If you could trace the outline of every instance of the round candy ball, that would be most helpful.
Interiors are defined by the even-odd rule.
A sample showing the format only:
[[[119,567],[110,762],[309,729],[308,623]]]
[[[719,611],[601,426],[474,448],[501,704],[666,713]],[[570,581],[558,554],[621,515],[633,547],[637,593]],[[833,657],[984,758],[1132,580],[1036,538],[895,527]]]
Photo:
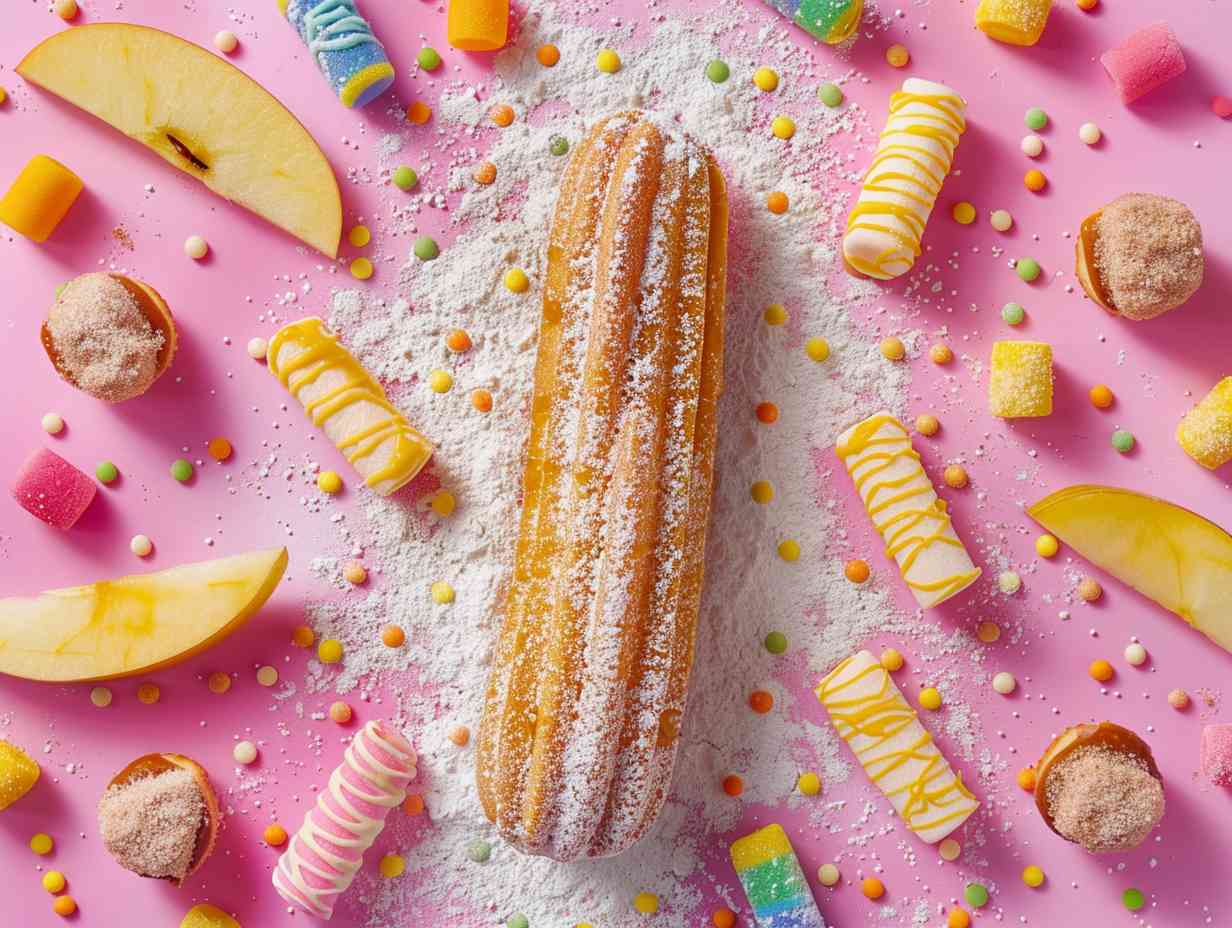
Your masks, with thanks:
[[[730,68],[725,62],[720,59],[713,59],[707,65],[705,71],[705,75],[712,83],[719,84],[726,82],[730,76]]]
[[[1044,129],[1048,124],[1049,118],[1046,112],[1042,109],[1037,107],[1033,107],[1026,112],[1024,119],[1025,124],[1030,130],[1037,131]]]
[[[993,677],[992,686],[997,693],[1003,695],[1008,695],[1014,692],[1016,688],[1016,679],[1011,673],[1003,671],[998,673]]]
[[[238,38],[234,33],[228,30],[225,30],[217,32],[213,40],[216,49],[224,54],[229,54],[235,51],[238,46]]]
[[[569,150],[569,143],[567,139],[559,135],[553,135],[550,140],[549,145],[549,151],[554,156],[564,156]]]
[[[183,483],[192,479],[194,473],[194,469],[192,463],[186,459],[181,458],[175,460],[170,467],[170,474],[176,480]]]
[[[844,99],[844,95],[841,89],[837,84],[826,82],[819,86],[818,91],[818,97],[821,102],[828,107],[833,108],[837,107],[843,103]]]
[[[420,236],[415,241],[413,247],[413,251],[416,257],[424,261],[428,261],[435,260],[439,255],[439,248],[435,240],[428,236]]]
[[[995,230],[1001,232],[1007,232],[1013,225],[1013,219],[1012,215],[1009,211],[1002,209],[993,211],[990,215],[990,223]]]
[[[96,478],[101,482],[108,485],[118,478],[119,474],[118,469],[114,463],[110,461],[102,461],[96,467]]]
[[[1079,128],[1078,133],[1080,140],[1087,145],[1095,145],[1102,139],[1102,133],[1099,127],[1095,123],[1087,122]]]
[[[1141,666],[1147,661],[1148,653],[1143,645],[1137,642],[1132,642],[1124,649],[1124,656],[1127,662],[1132,666]]]
[[[1133,434],[1127,430],[1123,429],[1119,429],[1113,432],[1111,439],[1111,444],[1117,451],[1123,454],[1131,451],[1135,445],[1135,438]]]
[[[1015,302],[1008,302],[1002,309],[1001,314],[1004,322],[1012,326],[1020,325],[1025,320],[1025,310],[1021,305]]]
[[[968,904],[976,908],[980,908],[987,904],[989,897],[988,889],[980,883],[970,883],[965,887],[964,896]]]
[[[1027,283],[1032,282],[1039,278],[1042,270],[1039,264],[1035,259],[1027,257],[1018,259],[1016,263],[1016,272],[1020,279]]]
[[[392,182],[400,189],[404,191],[408,191],[414,188],[418,182],[418,177],[416,171],[405,165],[400,165],[394,171],[392,177]]]
[[[1044,141],[1036,135],[1030,134],[1023,138],[1020,146],[1023,153],[1029,157],[1037,157],[1043,152],[1044,146]]]
[[[786,637],[783,633],[776,631],[768,633],[764,641],[764,646],[769,653],[778,655],[783,653],[787,650],[788,642]]]
[[[419,51],[416,61],[419,66],[426,71],[434,71],[441,66],[442,62],[441,56],[434,48],[426,46]]]
[[[198,235],[192,235],[185,240],[183,248],[186,255],[195,260],[201,260],[208,254],[209,246],[205,239]]]

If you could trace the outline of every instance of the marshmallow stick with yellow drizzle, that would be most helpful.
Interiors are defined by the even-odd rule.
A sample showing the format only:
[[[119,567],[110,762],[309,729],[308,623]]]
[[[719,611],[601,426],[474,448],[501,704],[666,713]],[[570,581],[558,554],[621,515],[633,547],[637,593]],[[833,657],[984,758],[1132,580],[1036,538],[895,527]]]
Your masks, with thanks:
[[[897,562],[902,576],[922,608],[935,607],[972,584],[981,574],[955,531],[943,500],[939,499],[904,426],[889,412],[882,411],[851,427],[839,437],[835,450],[848,470],[869,515],[886,544],[886,554]]]
[[[980,805],[962,782],[889,675],[871,652],[861,651],[844,660],[817,685],[816,696],[826,709],[837,733],[848,743],[871,780],[878,786],[908,826],[919,838],[932,845],[956,830]]]
[[[891,98],[888,119],[858,199],[850,215],[843,243],[843,255],[847,267],[858,274],[882,280],[894,279],[910,270],[920,252],[920,241],[965,127],[965,103],[949,86],[911,77]]]
[[[272,339],[267,353],[269,368],[300,403],[315,425],[321,428],[376,493],[387,496],[412,480],[432,456],[433,446],[390,404],[382,388],[319,318],[311,317],[285,326]]]

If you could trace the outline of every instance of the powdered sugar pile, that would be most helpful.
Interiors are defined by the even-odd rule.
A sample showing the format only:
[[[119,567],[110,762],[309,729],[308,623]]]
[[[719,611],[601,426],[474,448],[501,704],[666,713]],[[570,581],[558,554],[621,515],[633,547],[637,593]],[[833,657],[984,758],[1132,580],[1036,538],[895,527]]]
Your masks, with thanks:
[[[873,138],[865,115],[854,105],[831,111],[815,103],[813,81],[786,81],[772,100],[737,78],[715,86],[700,73],[743,14],[708,14],[705,23],[662,19],[649,36],[570,25],[551,8],[525,17],[516,45],[498,56],[494,87],[447,87],[437,110],[431,157],[449,164],[449,190],[466,192],[451,217],[458,236],[435,262],[409,261],[400,271],[399,298],[381,301],[352,290],[334,293],[329,316],[355,354],[385,383],[409,419],[439,444],[430,473],[416,482],[415,503],[366,496],[366,560],[383,578],[374,593],[308,607],[317,635],[342,639],[348,656],[341,670],[312,665],[309,690],[370,688],[376,678],[396,685],[396,714],[417,737],[431,827],[392,825],[412,870],[408,879],[358,883],[356,895],[372,926],[392,925],[395,912],[431,912],[451,926],[488,925],[524,910],[533,924],[626,924],[636,892],[658,893],[660,927],[694,925],[704,888],[693,876],[722,833],[738,825],[744,807],[718,788],[724,773],[742,771],[745,803],[783,804],[801,770],[816,769],[829,784],[850,776],[850,760],[804,686],[881,631],[919,639],[928,646],[930,680],[943,687],[970,658],[964,633],[947,634],[897,613],[877,584],[859,589],[843,579],[840,562],[825,552],[845,534],[832,492],[849,490],[832,451],[834,436],[865,412],[906,405],[907,371],[882,359],[873,340],[857,331],[850,312],[878,292],[834,273],[836,232],[847,203],[833,183],[853,179],[853,167],[833,137]],[[547,232],[565,159],[548,153],[553,136],[576,142],[599,115],[632,107],[651,109],[710,146],[726,175],[732,204],[725,390],[720,409],[718,462],[697,652],[672,794],[656,825],[634,850],[614,859],[564,865],[520,854],[500,843],[474,796],[473,747],[459,748],[446,735],[460,724],[476,729],[516,538]],[[888,826],[883,806],[811,801],[814,824],[857,849]],[[498,166],[496,183],[481,187],[470,180],[487,108],[500,99],[523,117],[497,135],[483,157]],[[407,241],[419,210],[433,207],[447,191],[425,189],[411,206],[390,203],[386,244]],[[838,81],[768,26],[760,38],[773,46],[785,73]],[[618,80],[593,69],[594,54],[604,45],[620,46],[625,64]],[[969,756],[974,748],[969,713],[951,708],[949,727]],[[768,121],[780,111],[792,114],[799,128],[791,142],[772,138]],[[421,379],[437,367],[452,370],[455,386],[445,395],[426,390]],[[528,294],[511,294],[500,281],[509,266],[522,267],[533,282]],[[455,326],[467,329],[476,347],[460,356],[446,350],[443,336]],[[449,489],[459,504],[447,519],[433,514],[427,502],[439,486]],[[390,621],[408,630],[406,648],[384,648],[376,631]],[[758,717],[746,707],[752,688],[774,694],[774,715]],[[468,393],[478,386],[493,392],[495,411],[485,416],[471,411]],[[533,49],[547,40],[561,48],[561,62],[549,71],[536,62]],[[488,863],[471,863],[463,849],[475,837],[496,843]],[[752,503],[748,488],[756,480],[771,480],[776,494],[769,506]],[[828,340],[832,356],[817,364],[802,349],[812,335]],[[751,410],[771,398],[782,412],[774,426],[758,423]],[[445,579],[458,591],[454,604],[435,604],[427,589]],[[763,204],[772,189],[789,193],[790,212],[772,215]],[[771,629],[787,635],[789,651],[776,658],[761,643]],[[378,157],[387,169],[403,147],[392,136],[379,143]],[[757,63],[724,47],[733,75],[750,73]],[[762,311],[773,302],[788,308],[786,325],[767,326]],[[803,550],[798,562],[780,560],[775,547],[789,537]]]

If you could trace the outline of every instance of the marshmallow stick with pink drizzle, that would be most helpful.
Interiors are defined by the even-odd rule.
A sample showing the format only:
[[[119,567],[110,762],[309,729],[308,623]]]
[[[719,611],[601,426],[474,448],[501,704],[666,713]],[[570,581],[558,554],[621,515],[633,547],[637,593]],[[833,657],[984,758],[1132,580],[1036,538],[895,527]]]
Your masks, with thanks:
[[[416,776],[416,754],[405,738],[385,722],[370,721],[355,735],[347,749],[342,763],[338,766],[273,871],[273,886],[289,903],[328,921],[338,897],[348,888],[361,865],[364,854],[380,834],[390,811],[403,803],[408,785]]]

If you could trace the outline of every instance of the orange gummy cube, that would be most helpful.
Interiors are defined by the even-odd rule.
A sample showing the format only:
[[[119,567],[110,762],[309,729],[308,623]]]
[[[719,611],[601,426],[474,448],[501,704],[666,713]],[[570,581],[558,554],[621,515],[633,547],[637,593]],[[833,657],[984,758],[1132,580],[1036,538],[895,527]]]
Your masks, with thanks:
[[[510,7],[509,0],[449,0],[447,21],[447,40],[452,47],[469,51],[496,51],[507,43]]]
[[[0,202],[0,220],[21,234],[36,242],[45,242],[67,213],[83,189],[83,183],[77,175],[57,161],[45,155],[36,155],[25,166]]]

